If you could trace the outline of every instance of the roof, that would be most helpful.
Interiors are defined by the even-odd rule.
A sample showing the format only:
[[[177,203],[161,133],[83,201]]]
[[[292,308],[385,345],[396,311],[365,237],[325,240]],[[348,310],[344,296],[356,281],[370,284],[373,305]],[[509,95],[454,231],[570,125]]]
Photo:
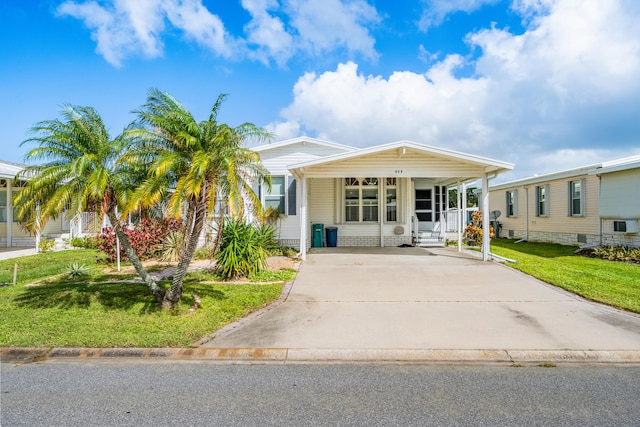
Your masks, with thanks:
[[[317,165],[369,155],[386,151],[408,149],[412,149],[427,154],[433,154],[440,157],[459,160],[465,162],[485,167],[487,173],[496,172],[502,172],[513,169],[513,163],[509,163],[498,160],[478,156],[438,147],[418,143],[410,141],[398,141],[387,144],[377,145],[371,147],[356,149],[348,152],[325,157],[289,166],[289,169],[299,169]]]
[[[596,175],[629,169],[640,168],[640,155],[636,155],[609,161],[563,170],[542,175],[538,175],[511,181],[491,186],[489,190],[498,190],[512,187],[516,187],[536,184],[544,182],[575,177],[585,175]]]
[[[0,159],[0,178],[13,179],[17,173],[24,169],[27,165],[6,161]]]
[[[260,152],[283,147],[296,144],[311,144],[334,148],[346,151],[353,151],[357,149],[353,147],[323,140],[319,139],[303,136],[272,143],[266,144],[254,147],[250,147],[252,151]]]

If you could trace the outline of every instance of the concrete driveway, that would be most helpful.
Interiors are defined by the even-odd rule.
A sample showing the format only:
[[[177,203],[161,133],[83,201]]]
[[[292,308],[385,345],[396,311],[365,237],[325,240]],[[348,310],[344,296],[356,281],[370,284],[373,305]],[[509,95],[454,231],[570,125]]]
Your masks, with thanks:
[[[459,349],[560,350],[640,350],[640,317],[586,301],[497,263],[481,261],[467,254],[461,254],[452,249],[390,248],[324,248],[313,250],[302,264],[298,276],[284,301],[220,331],[202,347],[229,348],[365,349]]]

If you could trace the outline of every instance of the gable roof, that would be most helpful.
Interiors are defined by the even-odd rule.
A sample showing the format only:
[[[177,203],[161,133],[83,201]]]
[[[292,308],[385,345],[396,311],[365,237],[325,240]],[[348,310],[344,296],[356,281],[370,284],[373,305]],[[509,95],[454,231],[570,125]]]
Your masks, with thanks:
[[[319,139],[303,136],[272,143],[271,143],[249,148],[252,150],[257,152],[261,152],[297,144],[305,145],[308,144],[312,144],[326,147],[333,148],[345,151],[351,151],[356,150],[356,148],[349,146]]]
[[[290,165],[289,169],[295,174],[300,176],[308,168],[350,160],[354,160],[389,152],[395,153],[400,160],[407,152],[423,157],[435,158],[446,161],[452,164],[463,165],[474,169],[472,174],[463,178],[465,179],[478,178],[477,173],[499,173],[513,169],[514,165],[510,163],[433,146],[421,144],[405,140],[354,150],[301,163]],[[402,176],[425,176],[426,171],[414,171],[407,175]]]

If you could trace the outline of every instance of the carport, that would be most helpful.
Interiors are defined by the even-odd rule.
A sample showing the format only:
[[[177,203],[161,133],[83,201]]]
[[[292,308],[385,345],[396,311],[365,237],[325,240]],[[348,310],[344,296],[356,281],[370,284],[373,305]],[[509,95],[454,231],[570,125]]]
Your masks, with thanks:
[[[483,229],[490,229],[488,181],[500,173],[513,169],[513,164],[474,155],[406,141],[398,142],[350,151],[288,166],[289,170],[300,184],[300,246],[302,259],[306,261],[312,224],[318,222],[340,228],[340,238],[345,246],[397,246],[403,243],[410,243],[420,229],[436,232],[444,230],[442,215],[445,209],[448,187],[456,186],[460,198],[456,206],[462,206],[463,188],[464,183],[482,181]],[[487,261],[489,252],[489,234],[485,232],[482,244],[483,259]],[[464,223],[462,209],[458,209],[458,224]],[[458,243],[462,238],[462,227],[458,227]]]

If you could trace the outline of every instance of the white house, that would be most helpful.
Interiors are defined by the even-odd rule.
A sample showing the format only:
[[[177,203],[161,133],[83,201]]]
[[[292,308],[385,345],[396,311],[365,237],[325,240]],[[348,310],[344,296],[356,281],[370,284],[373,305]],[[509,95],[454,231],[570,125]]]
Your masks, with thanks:
[[[640,156],[628,157],[499,184],[490,188],[490,200],[492,209],[501,210],[502,236],[533,241],[545,241],[571,245],[615,245],[640,246],[639,222],[640,218]]]
[[[307,137],[301,137],[252,148],[260,154],[262,163],[272,174],[273,184],[270,192],[259,191],[263,205],[278,207],[281,215],[279,222],[279,239],[282,244],[300,248],[304,260],[310,247],[328,243],[340,246],[394,246],[410,244],[424,234],[437,235],[441,241],[444,236],[448,188],[456,186],[460,189],[467,182],[482,180],[485,207],[489,205],[488,181],[499,173],[513,169],[513,164],[500,161],[408,141],[402,141],[360,149]],[[483,253],[488,257],[489,239],[488,234],[483,244]],[[320,231],[320,225],[332,231],[326,235]],[[483,219],[487,228],[489,223],[488,210]],[[461,227],[457,227],[457,239],[461,240]],[[455,221],[462,223],[460,210]]]

